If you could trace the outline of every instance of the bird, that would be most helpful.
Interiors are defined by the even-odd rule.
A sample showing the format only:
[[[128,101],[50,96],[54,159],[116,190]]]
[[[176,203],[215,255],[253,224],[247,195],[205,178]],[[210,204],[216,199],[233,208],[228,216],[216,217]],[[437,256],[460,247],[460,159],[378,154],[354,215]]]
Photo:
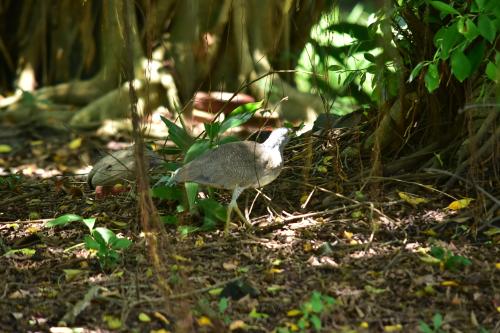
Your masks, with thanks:
[[[287,128],[277,128],[271,132],[270,136],[262,143],[251,141],[244,141],[227,143],[205,153],[176,170],[171,177],[171,183],[193,182],[215,188],[232,190],[232,198],[227,210],[227,216],[224,231],[227,236],[232,211],[235,210],[238,215],[247,226],[251,226],[237,205],[237,199],[246,188],[260,188],[272,182],[279,176],[284,164],[283,151],[290,138],[292,131]]]
[[[91,188],[95,188],[98,186],[112,186],[119,183],[135,181],[135,169],[134,146],[114,152],[110,153],[99,160],[93,167],[87,176],[87,183]],[[164,161],[155,152],[145,149],[144,154],[150,169],[159,165]]]

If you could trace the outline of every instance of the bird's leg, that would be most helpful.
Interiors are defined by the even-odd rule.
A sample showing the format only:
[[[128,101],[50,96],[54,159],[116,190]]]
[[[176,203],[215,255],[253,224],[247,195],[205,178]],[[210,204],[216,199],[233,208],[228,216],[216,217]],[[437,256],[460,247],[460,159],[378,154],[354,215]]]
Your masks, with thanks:
[[[247,227],[252,227],[252,225],[241,211],[237,205],[234,208],[234,209],[237,213],[242,221],[244,222]]]
[[[230,223],[231,215],[233,208],[233,203],[231,202],[228,207],[227,212],[227,216],[224,231],[224,236],[227,236],[228,234],[229,227]]]
[[[228,207],[227,212],[227,216],[225,228],[223,233],[227,236],[229,227],[231,215],[232,211],[235,210],[241,219],[248,225],[250,224],[246,218],[244,216],[239,208],[237,204],[237,200],[240,195],[243,191],[245,189],[238,187],[236,187],[233,192],[231,201]]]

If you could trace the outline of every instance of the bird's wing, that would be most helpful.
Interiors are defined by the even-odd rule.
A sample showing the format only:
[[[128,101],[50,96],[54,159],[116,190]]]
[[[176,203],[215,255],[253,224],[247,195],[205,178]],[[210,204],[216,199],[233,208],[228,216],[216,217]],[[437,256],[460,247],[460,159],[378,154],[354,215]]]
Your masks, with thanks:
[[[233,189],[236,187],[247,187],[251,186],[257,182],[258,170],[264,167],[263,161],[257,157],[261,155],[261,145],[250,142],[237,142],[223,145],[213,150],[209,151],[200,157],[190,162],[180,169],[178,171],[175,176],[175,181],[180,182],[184,182],[189,181],[220,188]]]

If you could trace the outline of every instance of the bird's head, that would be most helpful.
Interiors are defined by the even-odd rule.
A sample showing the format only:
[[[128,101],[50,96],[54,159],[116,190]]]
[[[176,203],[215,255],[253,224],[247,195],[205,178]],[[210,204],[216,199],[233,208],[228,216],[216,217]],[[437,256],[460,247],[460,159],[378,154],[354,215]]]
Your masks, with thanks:
[[[272,149],[278,148],[282,153],[284,148],[285,147],[293,133],[292,129],[281,127],[283,128],[278,128],[272,131],[270,135],[267,139],[263,144],[263,145],[268,147]]]

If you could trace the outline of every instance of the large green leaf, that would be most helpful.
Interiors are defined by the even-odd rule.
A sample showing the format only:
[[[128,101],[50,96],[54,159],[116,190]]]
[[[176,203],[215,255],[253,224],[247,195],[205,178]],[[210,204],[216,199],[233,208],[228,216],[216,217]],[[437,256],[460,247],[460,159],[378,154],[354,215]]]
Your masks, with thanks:
[[[98,227],[93,230],[92,235],[96,240],[100,243],[104,242],[104,244],[109,244],[116,236],[114,232],[109,229],[102,227]]]
[[[151,189],[152,198],[153,197],[158,198],[166,200],[181,200],[182,198],[182,192],[178,187],[172,186],[158,186]]]
[[[184,158],[184,163],[187,163],[199,157],[205,153],[210,148],[210,144],[209,140],[203,139],[197,141],[193,144],[191,146],[187,151]]]
[[[161,116],[162,121],[164,122],[168,129],[170,139],[180,148],[185,152],[187,151],[192,144],[194,140],[185,130],[174,123],[165,117]]]
[[[458,23],[454,23],[448,27],[444,27],[439,30],[436,34],[434,38],[434,43],[436,46],[441,48],[440,58],[446,60],[449,56],[451,51],[454,47],[460,43],[465,40],[465,36],[461,34],[458,30]]]
[[[439,87],[440,81],[439,73],[437,64],[436,63],[432,63],[427,67],[427,72],[424,78],[426,87],[429,92],[432,92]]]
[[[446,3],[439,1],[429,1],[430,4],[436,9],[442,13],[447,14],[451,14],[460,15],[460,13],[454,8]]]
[[[248,103],[240,106],[231,112],[228,116],[222,123],[220,127],[219,134],[223,133],[230,129],[241,125],[249,120],[259,108],[261,108],[263,101]]]
[[[461,82],[468,78],[471,73],[471,65],[469,60],[461,50],[455,50],[451,56],[451,66],[452,72],[457,79]]]
[[[495,40],[496,34],[496,27],[493,21],[487,16],[483,14],[479,16],[478,21],[478,28],[481,35],[491,43]]]
[[[481,39],[481,43],[476,43],[476,45],[465,53],[471,65],[471,73],[473,73],[478,69],[484,58],[484,56],[486,48],[486,41],[482,40]]]
[[[84,218],[80,216],[75,214],[66,214],[61,216],[60,216],[53,220],[49,221],[45,224],[45,227],[49,227],[62,226],[66,225],[72,222],[78,221],[82,221]]]

